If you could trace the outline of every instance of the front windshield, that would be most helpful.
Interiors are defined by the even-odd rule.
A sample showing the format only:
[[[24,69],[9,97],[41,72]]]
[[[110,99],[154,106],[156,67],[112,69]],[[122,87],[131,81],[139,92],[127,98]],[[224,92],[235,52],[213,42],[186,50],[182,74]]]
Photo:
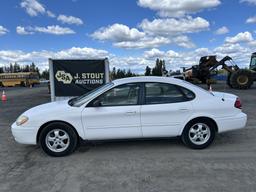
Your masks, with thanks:
[[[256,67],[256,57],[253,57],[251,60],[251,65],[250,63],[251,67],[252,68]]]
[[[107,89],[113,86],[114,84],[111,82],[110,82],[97,88],[90,91],[83,95],[73,98],[69,100],[69,104],[72,106],[80,106],[86,102],[88,101],[86,100],[95,94],[102,92],[102,91]]]

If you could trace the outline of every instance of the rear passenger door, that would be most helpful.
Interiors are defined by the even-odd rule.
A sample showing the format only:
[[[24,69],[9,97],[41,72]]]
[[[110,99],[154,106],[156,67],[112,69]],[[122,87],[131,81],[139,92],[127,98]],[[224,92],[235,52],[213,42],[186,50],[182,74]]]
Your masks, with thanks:
[[[156,137],[177,136],[180,132],[183,127],[183,122],[185,122],[192,112],[192,106],[190,100],[194,99],[186,96],[186,94],[190,94],[190,96],[194,97],[193,93],[186,89],[178,86],[166,83],[157,83],[144,83],[144,104],[141,108],[141,121],[143,137]],[[183,89],[189,92],[188,93],[184,93]]]

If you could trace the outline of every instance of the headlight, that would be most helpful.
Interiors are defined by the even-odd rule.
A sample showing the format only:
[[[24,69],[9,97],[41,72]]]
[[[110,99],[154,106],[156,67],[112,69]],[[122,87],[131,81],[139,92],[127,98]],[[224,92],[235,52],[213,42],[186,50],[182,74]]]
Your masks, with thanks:
[[[26,116],[23,115],[19,117],[16,121],[16,125],[19,126],[27,122],[29,118]]]

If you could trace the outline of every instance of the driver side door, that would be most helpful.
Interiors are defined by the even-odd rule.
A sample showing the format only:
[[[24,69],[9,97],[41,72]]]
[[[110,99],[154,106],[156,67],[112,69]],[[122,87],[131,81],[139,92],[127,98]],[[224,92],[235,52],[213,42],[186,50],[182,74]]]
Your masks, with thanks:
[[[82,112],[82,120],[84,127],[85,131],[85,135],[87,139],[95,140],[100,139],[112,139],[133,138],[137,138],[142,137],[140,117],[140,103],[141,85],[136,83],[130,83],[117,86],[107,91],[98,97],[92,100],[85,108]],[[94,105],[97,103],[97,106]]]

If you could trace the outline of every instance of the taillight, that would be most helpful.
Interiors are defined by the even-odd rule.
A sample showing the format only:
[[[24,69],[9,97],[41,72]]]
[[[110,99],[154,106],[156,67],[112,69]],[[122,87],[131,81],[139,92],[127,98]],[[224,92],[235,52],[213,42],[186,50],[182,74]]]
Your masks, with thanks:
[[[242,104],[240,98],[236,98],[236,100],[234,106],[239,109],[242,109]]]

